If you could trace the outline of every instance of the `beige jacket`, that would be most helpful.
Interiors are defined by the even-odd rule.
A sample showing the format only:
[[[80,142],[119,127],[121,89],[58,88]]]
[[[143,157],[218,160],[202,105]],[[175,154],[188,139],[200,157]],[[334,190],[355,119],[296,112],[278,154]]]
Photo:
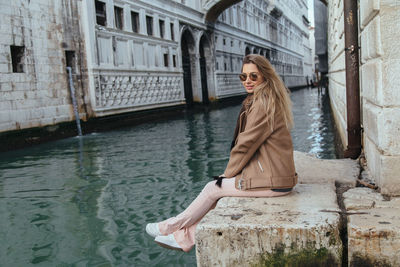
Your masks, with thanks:
[[[297,183],[297,176],[295,169],[293,155],[293,147],[290,133],[285,124],[282,110],[276,109],[273,130],[260,101],[256,101],[248,110],[241,113],[239,119],[239,133],[236,139],[235,144],[231,151],[228,164],[224,173],[226,177],[235,177],[235,188],[242,190],[262,190],[276,188],[289,188],[294,187]]]

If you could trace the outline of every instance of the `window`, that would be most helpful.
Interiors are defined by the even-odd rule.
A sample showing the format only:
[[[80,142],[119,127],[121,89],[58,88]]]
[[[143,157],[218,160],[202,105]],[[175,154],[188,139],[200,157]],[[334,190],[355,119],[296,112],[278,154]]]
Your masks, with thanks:
[[[223,45],[226,45],[226,40],[227,39],[223,38]]]
[[[119,7],[115,6],[114,9],[115,23],[115,27],[118,29],[122,30],[123,28],[123,9]]]
[[[24,68],[23,68],[25,48],[24,46],[10,46],[12,63],[12,68],[14,73],[22,73],[24,72]]]
[[[171,38],[171,40],[175,40],[174,31],[174,23],[170,23]]]
[[[163,56],[164,62],[164,66],[167,67],[169,66],[168,57],[168,53],[164,53]]]
[[[106,7],[105,3],[97,0],[95,0],[96,18],[96,22],[97,24],[102,26],[106,26]]]
[[[138,33],[139,31],[139,14],[137,12],[133,12],[132,10],[131,15],[132,27],[132,31]]]
[[[147,33],[150,37],[151,36],[153,35],[153,18],[150,16],[146,16],[146,19]]]
[[[177,67],[176,60],[176,55],[173,55],[173,67]]]
[[[164,20],[159,20],[159,24],[160,36],[162,38],[164,38],[165,30],[165,24]]]
[[[71,67],[72,69],[72,73],[75,73],[76,67],[76,62],[75,53],[76,52],[67,50],[65,51],[66,61],[66,65],[67,67]]]

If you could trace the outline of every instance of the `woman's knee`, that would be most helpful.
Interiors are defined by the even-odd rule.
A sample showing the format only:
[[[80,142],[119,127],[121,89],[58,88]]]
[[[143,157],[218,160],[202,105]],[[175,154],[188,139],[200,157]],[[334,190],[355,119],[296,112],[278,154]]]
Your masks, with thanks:
[[[210,181],[212,182],[208,182],[204,187],[202,191],[208,198],[215,200],[219,199],[218,195],[219,195],[220,188],[215,184],[216,182],[214,181]]]

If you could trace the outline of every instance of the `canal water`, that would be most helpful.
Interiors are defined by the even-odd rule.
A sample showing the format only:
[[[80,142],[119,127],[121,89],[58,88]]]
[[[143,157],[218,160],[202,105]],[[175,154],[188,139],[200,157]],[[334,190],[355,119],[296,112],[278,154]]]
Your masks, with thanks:
[[[221,174],[228,160],[229,148],[240,104],[199,112],[186,112],[181,116],[112,131],[85,135],[81,138],[76,137],[0,154],[0,266],[196,266],[195,249],[188,253],[176,252],[159,247],[144,232],[145,223],[158,221],[180,213],[196,196],[213,175]],[[295,127],[292,133],[295,149],[313,154],[321,158],[335,158],[334,143],[327,93],[319,94],[317,89],[309,88],[292,92],[292,98],[294,105]]]

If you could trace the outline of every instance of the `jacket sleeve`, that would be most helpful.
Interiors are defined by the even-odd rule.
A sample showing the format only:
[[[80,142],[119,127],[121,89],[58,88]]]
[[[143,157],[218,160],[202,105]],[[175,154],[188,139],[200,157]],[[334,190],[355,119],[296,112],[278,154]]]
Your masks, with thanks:
[[[251,107],[247,116],[247,120],[245,128],[243,132],[239,133],[236,145],[233,148],[230,153],[230,158],[224,173],[226,177],[233,177],[240,173],[250,160],[256,152],[261,145],[272,134],[273,130],[267,117],[266,113],[261,104],[256,102]]]

